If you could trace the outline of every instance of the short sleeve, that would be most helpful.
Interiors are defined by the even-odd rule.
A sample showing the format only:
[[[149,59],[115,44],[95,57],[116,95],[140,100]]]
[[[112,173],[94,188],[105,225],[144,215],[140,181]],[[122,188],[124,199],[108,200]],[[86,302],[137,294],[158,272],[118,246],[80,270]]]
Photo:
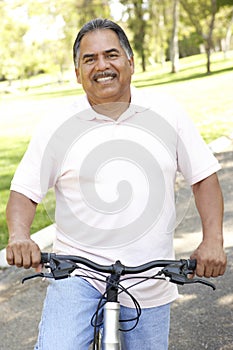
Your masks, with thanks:
[[[178,123],[178,138],[177,155],[178,169],[183,175],[188,183],[192,185],[204,179],[214,173],[218,171],[221,167],[218,161],[210,149],[201,136],[196,127],[189,117],[185,113],[185,112],[179,114]]]

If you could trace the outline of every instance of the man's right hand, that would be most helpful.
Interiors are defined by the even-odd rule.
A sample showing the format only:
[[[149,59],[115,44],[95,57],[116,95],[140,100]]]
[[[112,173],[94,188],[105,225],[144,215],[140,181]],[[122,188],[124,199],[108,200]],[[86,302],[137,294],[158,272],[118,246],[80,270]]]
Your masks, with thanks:
[[[40,266],[40,261],[41,257],[40,250],[38,246],[30,237],[30,228],[34,218],[36,210],[37,204],[27,197],[20,193],[11,190],[9,199],[6,210],[6,214],[9,236],[8,247],[7,245],[6,252],[7,260],[8,264],[26,268],[32,267],[36,268]]]
[[[21,239],[9,240],[8,246],[6,248],[6,255],[7,261],[9,265],[15,265],[18,267],[23,267],[27,269],[31,267],[36,268],[38,268],[40,264],[41,256],[40,248],[39,247],[33,240],[29,238],[28,239],[24,238],[26,239]]]

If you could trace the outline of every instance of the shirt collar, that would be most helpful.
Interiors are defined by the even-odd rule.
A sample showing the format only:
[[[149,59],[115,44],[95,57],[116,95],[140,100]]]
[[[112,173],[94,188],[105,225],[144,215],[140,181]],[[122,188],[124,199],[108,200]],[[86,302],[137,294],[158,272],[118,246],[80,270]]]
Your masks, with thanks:
[[[139,101],[142,98],[138,98],[137,90],[136,89],[131,87],[131,102],[128,108],[116,121],[104,115],[98,113],[92,108],[88,100],[86,94],[83,100],[82,109],[82,113],[78,113],[78,118],[82,120],[91,121],[91,120],[102,121],[107,121],[116,122],[116,123],[124,121],[138,113],[140,113],[148,109],[150,107],[145,104],[146,103],[141,103],[143,101],[140,101],[140,105],[139,106]]]

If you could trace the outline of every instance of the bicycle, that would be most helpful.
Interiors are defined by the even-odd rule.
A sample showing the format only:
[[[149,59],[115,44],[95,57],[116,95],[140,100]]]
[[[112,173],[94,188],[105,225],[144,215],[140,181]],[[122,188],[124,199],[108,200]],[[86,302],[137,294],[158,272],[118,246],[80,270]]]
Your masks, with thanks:
[[[97,330],[100,326],[97,322],[99,310],[103,307],[104,311],[103,326],[103,333],[101,341],[103,350],[120,350],[119,325],[120,321],[119,318],[120,304],[118,301],[118,293],[125,292],[132,298],[136,310],[135,325],[126,331],[129,331],[136,327],[140,316],[140,306],[135,298],[131,294],[128,289],[124,288],[121,283],[124,279],[120,278],[125,275],[134,275],[156,268],[162,268],[150,277],[140,276],[140,281],[133,284],[130,288],[134,285],[150,278],[157,279],[168,279],[171,283],[175,283],[179,285],[200,283],[216,289],[215,285],[209,281],[201,278],[189,278],[188,276],[194,273],[196,266],[196,261],[188,259],[172,260],[155,260],[135,267],[125,266],[119,261],[111,265],[101,265],[79,256],[65,255],[58,255],[54,253],[41,253],[41,262],[46,269],[50,269],[48,273],[41,272],[23,278],[22,283],[35,277],[50,278],[57,280],[67,278],[76,270],[83,269],[79,264],[83,265],[97,272],[102,280],[103,276],[106,283],[106,290],[99,302],[95,315],[93,315],[91,323],[94,327],[93,346],[93,350],[99,349],[100,340],[97,335]],[[102,275],[102,273],[108,274],[107,277]]]

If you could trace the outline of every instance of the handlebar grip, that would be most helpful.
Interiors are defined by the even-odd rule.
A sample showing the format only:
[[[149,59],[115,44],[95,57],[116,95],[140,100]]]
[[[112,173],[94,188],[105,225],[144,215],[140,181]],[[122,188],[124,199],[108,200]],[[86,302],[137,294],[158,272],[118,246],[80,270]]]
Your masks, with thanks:
[[[49,262],[51,257],[51,253],[43,253],[45,252],[41,253],[41,263],[44,264]]]
[[[187,262],[187,268],[191,270],[195,271],[197,263],[196,259],[190,260],[192,259],[188,259]]]

